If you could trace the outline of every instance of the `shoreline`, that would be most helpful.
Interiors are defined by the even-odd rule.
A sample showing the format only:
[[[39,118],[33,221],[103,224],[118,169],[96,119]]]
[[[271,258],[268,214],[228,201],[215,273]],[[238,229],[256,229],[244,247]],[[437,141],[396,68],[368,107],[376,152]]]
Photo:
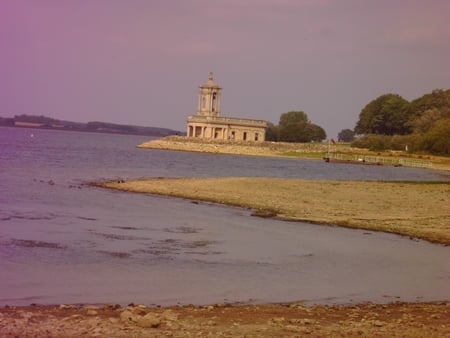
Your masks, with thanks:
[[[254,177],[222,177],[220,178],[152,178],[126,181],[122,180],[96,183],[92,184],[98,187],[136,193],[148,193],[192,200],[210,202],[239,207],[253,210],[252,216],[268,217],[292,221],[300,221],[315,224],[330,225],[374,231],[381,231],[423,240],[448,246],[450,242],[450,208],[449,204],[450,182],[390,182],[368,181],[331,181]]]
[[[358,155],[363,156],[379,156],[388,160],[397,159],[400,161],[428,160],[432,165],[431,170],[437,170],[450,171],[450,158],[431,155],[409,154],[399,151],[374,152],[366,149],[352,148],[347,144],[304,143],[271,142],[267,141],[261,142],[218,140],[209,140],[194,138],[190,138],[183,136],[169,136],[156,139],[137,145],[137,148],[206,153],[251,156],[276,157],[310,160],[324,160],[328,152],[342,154],[352,156]]]
[[[6,337],[111,337],[182,337],[186,336],[205,337],[273,337],[277,336],[294,337],[307,335],[318,336],[352,336],[371,337],[375,336],[406,337],[442,337],[450,334],[450,303],[446,301],[426,303],[406,303],[335,305],[328,306],[320,305],[307,307],[300,303],[255,305],[217,304],[201,306],[150,307],[131,304],[125,307],[117,305],[106,305],[92,306],[76,305],[9,307],[0,307],[0,333]]]

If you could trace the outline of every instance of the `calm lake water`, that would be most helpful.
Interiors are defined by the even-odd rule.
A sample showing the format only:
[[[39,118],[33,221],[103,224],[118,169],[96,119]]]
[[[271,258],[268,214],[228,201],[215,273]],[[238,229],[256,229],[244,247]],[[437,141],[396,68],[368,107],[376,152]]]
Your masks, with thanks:
[[[9,128],[0,128],[0,305],[56,304],[61,303],[133,303],[170,305],[175,304],[204,304],[222,302],[279,302],[304,300],[307,304],[326,303],[413,301],[447,300],[450,293],[450,248],[421,241],[414,241],[394,235],[293,222],[287,222],[251,217],[248,210],[172,198],[116,192],[87,186],[87,182],[106,179],[147,177],[216,176],[269,176],[314,179],[387,180],[449,180],[448,173],[422,169],[330,164],[319,161],[220,155],[138,149],[136,145],[149,139],[145,137]]]

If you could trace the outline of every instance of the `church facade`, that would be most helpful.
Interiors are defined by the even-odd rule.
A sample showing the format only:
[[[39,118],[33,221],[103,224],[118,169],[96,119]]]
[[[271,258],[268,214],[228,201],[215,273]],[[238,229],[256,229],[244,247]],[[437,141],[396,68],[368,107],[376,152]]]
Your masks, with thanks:
[[[207,82],[199,87],[198,107],[197,114],[188,117],[187,124],[187,136],[197,138],[224,140],[250,141],[257,142],[261,142],[265,140],[265,136],[268,123],[262,120],[258,120],[226,117],[221,116],[221,99],[222,89],[214,82],[212,71]]]

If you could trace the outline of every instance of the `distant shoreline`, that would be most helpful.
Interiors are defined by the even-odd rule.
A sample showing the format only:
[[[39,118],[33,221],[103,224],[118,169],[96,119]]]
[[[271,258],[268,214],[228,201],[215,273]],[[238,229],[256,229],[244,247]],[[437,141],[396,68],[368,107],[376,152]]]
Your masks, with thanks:
[[[169,135],[182,135],[181,132],[165,128],[151,127],[145,127],[128,125],[124,125],[100,122],[90,122],[86,123],[70,122],[65,122],[49,124],[48,123],[18,122],[14,122],[10,123],[0,123],[0,127],[15,128],[41,130],[54,130],[59,131],[82,132],[110,134],[131,135],[140,136],[155,137],[155,138],[168,136]]]
[[[196,152],[218,154],[273,157],[296,158],[311,160],[324,160],[328,152],[356,155],[383,156],[386,158],[397,158],[407,160],[411,160],[420,159],[424,157],[432,163],[432,169],[450,171],[450,158],[428,155],[424,156],[412,154],[404,154],[400,152],[374,153],[366,149],[352,148],[347,144],[305,143],[269,142],[270,141],[258,142],[242,141],[220,140],[208,140],[196,138],[189,138],[185,136],[178,136],[172,135],[139,144],[137,147],[145,149],[153,149]]]
[[[44,127],[38,127],[16,126],[8,126],[0,125],[0,128],[26,129],[35,130],[49,130],[53,131],[72,132],[82,133],[103,134],[119,135],[130,136],[151,137],[155,137],[156,138],[159,136],[154,136],[146,134],[132,134],[119,132],[99,131],[95,131],[76,129],[64,129],[60,128]]]

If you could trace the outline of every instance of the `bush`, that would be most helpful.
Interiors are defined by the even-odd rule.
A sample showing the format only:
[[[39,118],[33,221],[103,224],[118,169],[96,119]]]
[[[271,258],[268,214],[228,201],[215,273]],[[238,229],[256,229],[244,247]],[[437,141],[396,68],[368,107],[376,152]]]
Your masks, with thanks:
[[[352,147],[361,148],[365,148],[374,151],[381,151],[385,150],[390,149],[390,142],[391,136],[370,134],[362,137],[356,138],[351,144]]]
[[[427,133],[423,134],[420,144],[420,149],[435,154],[450,155],[450,119],[444,119],[437,122],[434,127],[430,129]]]

